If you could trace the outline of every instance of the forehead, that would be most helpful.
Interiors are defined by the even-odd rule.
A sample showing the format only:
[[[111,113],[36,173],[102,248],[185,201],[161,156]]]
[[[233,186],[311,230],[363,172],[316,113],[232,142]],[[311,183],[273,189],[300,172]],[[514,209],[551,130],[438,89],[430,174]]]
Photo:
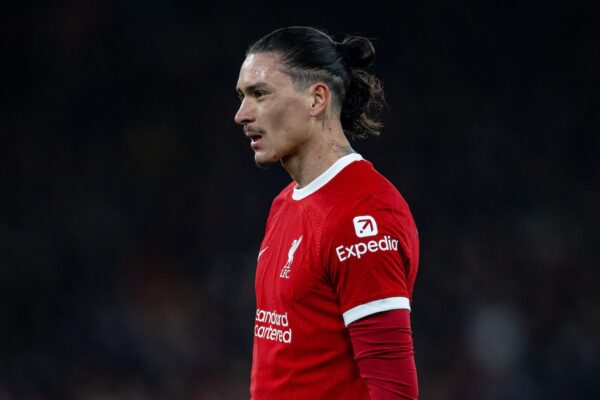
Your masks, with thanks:
[[[259,53],[257,54],[249,54],[244,61],[241,67],[237,87],[243,89],[244,87],[253,86],[261,83],[274,85],[287,83],[291,83],[291,77],[281,71],[281,65],[280,56],[275,53]]]

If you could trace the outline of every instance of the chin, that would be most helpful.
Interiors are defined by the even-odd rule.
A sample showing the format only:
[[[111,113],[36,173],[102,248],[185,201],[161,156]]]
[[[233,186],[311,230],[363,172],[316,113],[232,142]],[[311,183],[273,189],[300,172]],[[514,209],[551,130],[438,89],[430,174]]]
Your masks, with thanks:
[[[279,161],[279,158],[274,155],[261,154],[261,152],[256,152],[254,157],[256,165],[262,168]]]
[[[271,164],[272,163],[262,163],[256,160],[255,159],[255,164],[259,169],[266,170],[270,168]]]

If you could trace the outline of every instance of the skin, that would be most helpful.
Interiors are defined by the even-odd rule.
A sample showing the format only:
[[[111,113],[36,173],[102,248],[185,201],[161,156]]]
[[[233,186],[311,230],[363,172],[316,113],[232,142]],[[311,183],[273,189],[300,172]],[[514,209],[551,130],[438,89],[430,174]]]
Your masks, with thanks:
[[[299,187],[304,187],[327,169],[339,158],[353,151],[343,132],[338,111],[333,103],[329,88],[324,82],[318,82],[302,90],[296,89],[290,76],[284,72],[279,54],[274,53],[249,54],[241,67],[237,86],[237,90],[241,100],[241,105],[235,116],[235,122],[243,126],[245,135],[251,140],[251,146],[255,153],[255,160],[258,165],[270,164],[279,161],[297,183]]]

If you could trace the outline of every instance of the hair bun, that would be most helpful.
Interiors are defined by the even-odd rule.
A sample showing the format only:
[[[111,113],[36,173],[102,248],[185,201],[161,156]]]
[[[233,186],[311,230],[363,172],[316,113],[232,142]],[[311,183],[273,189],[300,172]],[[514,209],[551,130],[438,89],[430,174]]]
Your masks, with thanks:
[[[350,67],[363,68],[367,68],[373,63],[375,56],[375,50],[370,40],[363,37],[352,36],[348,36],[338,45],[343,52],[344,58]]]

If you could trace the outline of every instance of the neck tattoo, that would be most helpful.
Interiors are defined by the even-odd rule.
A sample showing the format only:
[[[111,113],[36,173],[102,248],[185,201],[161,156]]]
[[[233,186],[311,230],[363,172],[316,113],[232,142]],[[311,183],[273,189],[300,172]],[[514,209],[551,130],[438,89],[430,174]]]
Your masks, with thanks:
[[[328,139],[327,142],[328,146],[332,149],[334,153],[340,157],[353,153],[355,152],[349,144],[340,144],[331,139]]]

